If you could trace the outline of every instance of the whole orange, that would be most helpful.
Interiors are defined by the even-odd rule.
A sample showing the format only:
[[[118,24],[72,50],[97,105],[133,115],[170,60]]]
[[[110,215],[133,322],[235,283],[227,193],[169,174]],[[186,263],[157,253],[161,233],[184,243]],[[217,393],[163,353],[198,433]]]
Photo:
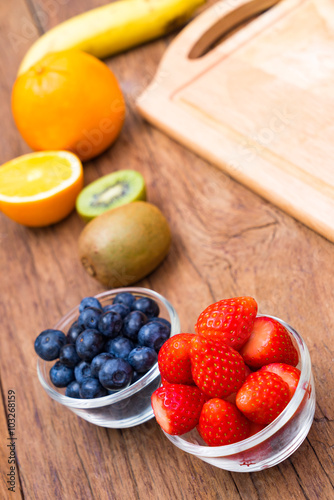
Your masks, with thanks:
[[[26,72],[18,77],[14,84],[12,94],[12,111],[17,127],[27,144],[34,150],[68,150],[76,154],[81,160],[85,161],[101,153],[113,143],[119,134],[123,124],[125,115],[125,105],[123,96],[116,78],[107,65],[93,56],[77,50],[68,50],[61,52],[48,54]]]

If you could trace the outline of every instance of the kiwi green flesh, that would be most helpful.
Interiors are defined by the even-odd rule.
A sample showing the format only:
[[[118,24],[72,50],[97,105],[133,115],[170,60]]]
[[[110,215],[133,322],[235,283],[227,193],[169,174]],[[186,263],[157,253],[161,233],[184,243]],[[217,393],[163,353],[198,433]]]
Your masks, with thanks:
[[[76,201],[76,208],[80,216],[87,222],[100,215],[106,211],[134,201],[146,201],[146,191],[144,178],[139,172],[132,170],[121,170],[102,177],[91,183],[82,190]]]

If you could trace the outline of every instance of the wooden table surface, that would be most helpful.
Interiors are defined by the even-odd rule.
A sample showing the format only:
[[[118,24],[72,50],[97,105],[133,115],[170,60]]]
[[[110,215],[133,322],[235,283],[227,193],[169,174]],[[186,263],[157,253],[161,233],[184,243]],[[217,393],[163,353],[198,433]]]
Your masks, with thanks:
[[[173,241],[170,253],[162,265],[138,285],[151,288],[166,296],[177,307],[183,331],[193,331],[193,324],[199,312],[210,303],[218,299],[247,294],[256,297],[260,311],[280,317],[290,323],[301,333],[309,348],[313,364],[317,398],[315,419],[307,439],[291,457],[276,467],[257,473],[231,473],[211,466],[175,448],[164,436],[154,420],[127,430],[105,429],[89,424],[49,398],[40,385],[36,373],[36,356],[32,347],[36,334],[53,324],[83,297],[101,292],[104,288],[87,275],[77,258],[77,241],[84,224],[75,212],[55,226],[41,229],[28,229],[13,222],[4,216],[0,216],[1,268],[1,334],[0,365],[2,398],[0,402],[0,453],[1,465],[0,498],[53,499],[113,499],[117,500],[222,499],[236,500],[275,499],[333,499],[333,344],[334,312],[333,301],[334,279],[333,267],[334,245],[280,211],[144,122],[135,110],[134,101],[150,81],[170,37],[136,49],[106,61],[120,81],[127,103],[127,116],[124,128],[116,144],[101,156],[85,164],[85,182],[89,183],[100,176],[119,169],[134,168],[144,175],[148,188],[148,199],[163,211],[171,226]],[[59,22],[87,9],[104,4],[108,0],[13,0],[0,3],[0,93],[1,115],[0,158],[2,163],[29,151],[13,124],[10,107],[10,94],[19,63],[28,48],[39,35]],[[8,492],[7,476],[9,472],[6,422],[7,396],[9,390],[16,391],[16,493]]]

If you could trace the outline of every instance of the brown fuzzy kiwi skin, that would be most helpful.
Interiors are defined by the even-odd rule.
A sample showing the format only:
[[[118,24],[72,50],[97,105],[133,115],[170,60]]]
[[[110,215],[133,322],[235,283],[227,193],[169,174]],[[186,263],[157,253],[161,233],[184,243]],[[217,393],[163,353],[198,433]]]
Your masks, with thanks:
[[[80,235],[78,244],[80,260],[87,272],[105,286],[109,288],[122,287],[135,283],[149,274],[161,263],[168,253],[171,242],[171,233],[167,220],[156,206],[144,201],[137,201],[109,210],[88,223]]]

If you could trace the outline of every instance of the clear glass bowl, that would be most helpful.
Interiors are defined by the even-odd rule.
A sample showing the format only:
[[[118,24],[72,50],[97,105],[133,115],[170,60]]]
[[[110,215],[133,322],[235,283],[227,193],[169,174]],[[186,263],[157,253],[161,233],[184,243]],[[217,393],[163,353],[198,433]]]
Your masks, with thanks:
[[[65,389],[57,389],[50,380],[49,371],[54,362],[47,362],[39,358],[37,364],[37,371],[40,382],[51,398],[68,408],[82,418],[96,425],[111,428],[127,428],[144,423],[154,416],[151,404],[151,394],[160,386],[160,375],[157,363],[140,379],[132,385],[116,393],[101,398],[91,399],[76,399],[65,396]],[[115,296],[121,292],[129,292],[138,297],[150,297],[158,303],[160,310],[159,316],[170,321],[171,325],[171,336],[180,332],[180,324],[178,316],[173,306],[162,295],[149,289],[130,287],[111,290],[95,296],[103,305],[111,304]],[[54,327],[62,331],[66,334],[70,326],[78,317],[79,305],[68,312]]]
[[[234,444],[216,447],[211,447],[205,444],[196,429],[181,436],[172,436],[165,433],[166,437],[175,445],[182,450],[196,456],[202,460],[222,469],[238,472],[256,472],[274,466],[286,459],[301,445],[308,433],[313,421],[315,409],[315,390],[310,357],[308,349],[300,335],[290,326],[280,319],[270,316],[280,322],[290,333],[299,354],[299,362],[297,366],[301,371],[300,380],[293,398],[284,410],[275,420],[259,433],[247,439]]]

